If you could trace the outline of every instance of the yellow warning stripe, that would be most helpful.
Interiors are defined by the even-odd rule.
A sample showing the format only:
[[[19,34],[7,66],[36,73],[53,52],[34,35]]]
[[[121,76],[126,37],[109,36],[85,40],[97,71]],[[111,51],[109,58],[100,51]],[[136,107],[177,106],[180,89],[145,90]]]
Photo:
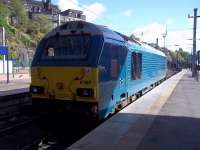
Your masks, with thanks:
[[[185,72],[183,71],[178,77],[177,79],[176,77],[176,80],[171,81],[171,83],[159,97],[152,105],[146,112],[145,110],[145,114],[157,115],[163,106],[171,95],[178,83],[184,74]]]

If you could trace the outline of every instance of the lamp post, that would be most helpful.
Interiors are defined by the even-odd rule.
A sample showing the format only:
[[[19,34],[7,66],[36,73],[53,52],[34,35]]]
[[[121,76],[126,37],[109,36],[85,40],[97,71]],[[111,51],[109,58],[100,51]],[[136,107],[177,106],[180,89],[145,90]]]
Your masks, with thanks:
[[[194,9],[194,16],[192,16],[188,15],[188,18],[193,18],[194,23],[193,24],[193,48],[192,63],[192,77],[196,77],[197,73],[196,64],[196,34],[197,22],[197,18],[200,17],[200,16],[197,16],[197,10],[199,9],[195,8]]]
[[[167,27],[166,25],[166,29],[165,32],[161,35],[163,36],[163,40],[164,44],[163,42],[164,46],[163,44],[164,50],[165,52],[165,41],[167,34]]]
[[[196,41],[199,40],[200,40],[200,39],[196,39],[196,36],[194,40],[194,36],[193,39],[186,39],[189,40],[193,40],[193,48],[191,50],[191,63],[192,63],[191,67],[192,73],[192,77],[195,77],[197,74],[197,59],[198,55],[197,57],[196,46]]]

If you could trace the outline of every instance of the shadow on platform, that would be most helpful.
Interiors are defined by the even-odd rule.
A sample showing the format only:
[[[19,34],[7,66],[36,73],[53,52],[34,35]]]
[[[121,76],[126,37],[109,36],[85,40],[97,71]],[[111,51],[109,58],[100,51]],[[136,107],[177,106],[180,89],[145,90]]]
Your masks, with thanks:
[[[116,145],[124,147],[123,144],[127,144],[129,147],[124,149],[128,149],[147,150],[199,150],[200,148],[200,118],[196,118],[184,116],[174,116],[150,115],[142,114],[118,113],[119,117],[117,117],[123,120],[132,120],[132,118],[134,118],[139,115],[140,116],[138,120],[133,123],[128,122],[132,124],[122,140]],[[138,140],[138,134],[140,139],[137,145],[134,145],[134,139]],[[127,146],[124,145],[126,148]]]

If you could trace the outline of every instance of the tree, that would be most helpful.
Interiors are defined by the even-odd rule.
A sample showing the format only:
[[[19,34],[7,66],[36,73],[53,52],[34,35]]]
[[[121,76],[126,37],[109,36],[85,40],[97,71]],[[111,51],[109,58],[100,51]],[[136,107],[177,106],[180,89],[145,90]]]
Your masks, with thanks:
[[[27,29],[27,34],[30,34],[36,42],[40,41],[43,36],[53,28],[53,23],[49,20],[47,16],[43,15],[40,15],[34,18],[34,19],[30,21]]]
[[[15,18],[17,22],[16,24],[20,27],[22,28],[20,29],[24,29],[24,27],[26,27],[28,23],[28,15],[22,3],[21,4],[21,0],[12,0],[11,3],[11,15],[12,19],[13,17]]]
[[[133,34],[131,34],[130,38],[134,40],[140,41],[140,39]]]
[[[40,32],[42,33],[46,33],[50,31],[53,27],[53,23],[49,20],[47,16],[43,15],[39,15],[41,16],[38,16],[37,20],[40,26]]]
[[[189,53],[182,50],[184,49],[180,48],[179,49],[175,51],[176,57],[177,60],[179,64],[183,67],[188,67],[189,63],[190,63],[189,60]]]
[[[0,3],[0,18],[4,19],[8,19],[6,18],[9,17],[10,13],[10,11],[6,5],[1,2]]]

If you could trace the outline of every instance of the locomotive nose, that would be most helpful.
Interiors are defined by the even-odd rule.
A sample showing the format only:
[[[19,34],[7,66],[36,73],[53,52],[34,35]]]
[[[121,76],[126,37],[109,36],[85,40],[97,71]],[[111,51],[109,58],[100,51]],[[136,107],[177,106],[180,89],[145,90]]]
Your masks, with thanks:
[[[61,68],[55,67],[48,67],[43,68],[38,68],[40,69],[33,68],[32,81],[32,95],[38,97],[36,96],[41,96],[45,98],[47,98],[70,101],[97,101],[98,95],[98,71],[96,68],[82,67],[78,68],[68,67],[59,67]],[[34,91],[42,91],[42,92],[36,92]],[[41,89],[41,88],[38,87],[42,87],[42,90]],[[59,79],[58,77],[59,74]]]

